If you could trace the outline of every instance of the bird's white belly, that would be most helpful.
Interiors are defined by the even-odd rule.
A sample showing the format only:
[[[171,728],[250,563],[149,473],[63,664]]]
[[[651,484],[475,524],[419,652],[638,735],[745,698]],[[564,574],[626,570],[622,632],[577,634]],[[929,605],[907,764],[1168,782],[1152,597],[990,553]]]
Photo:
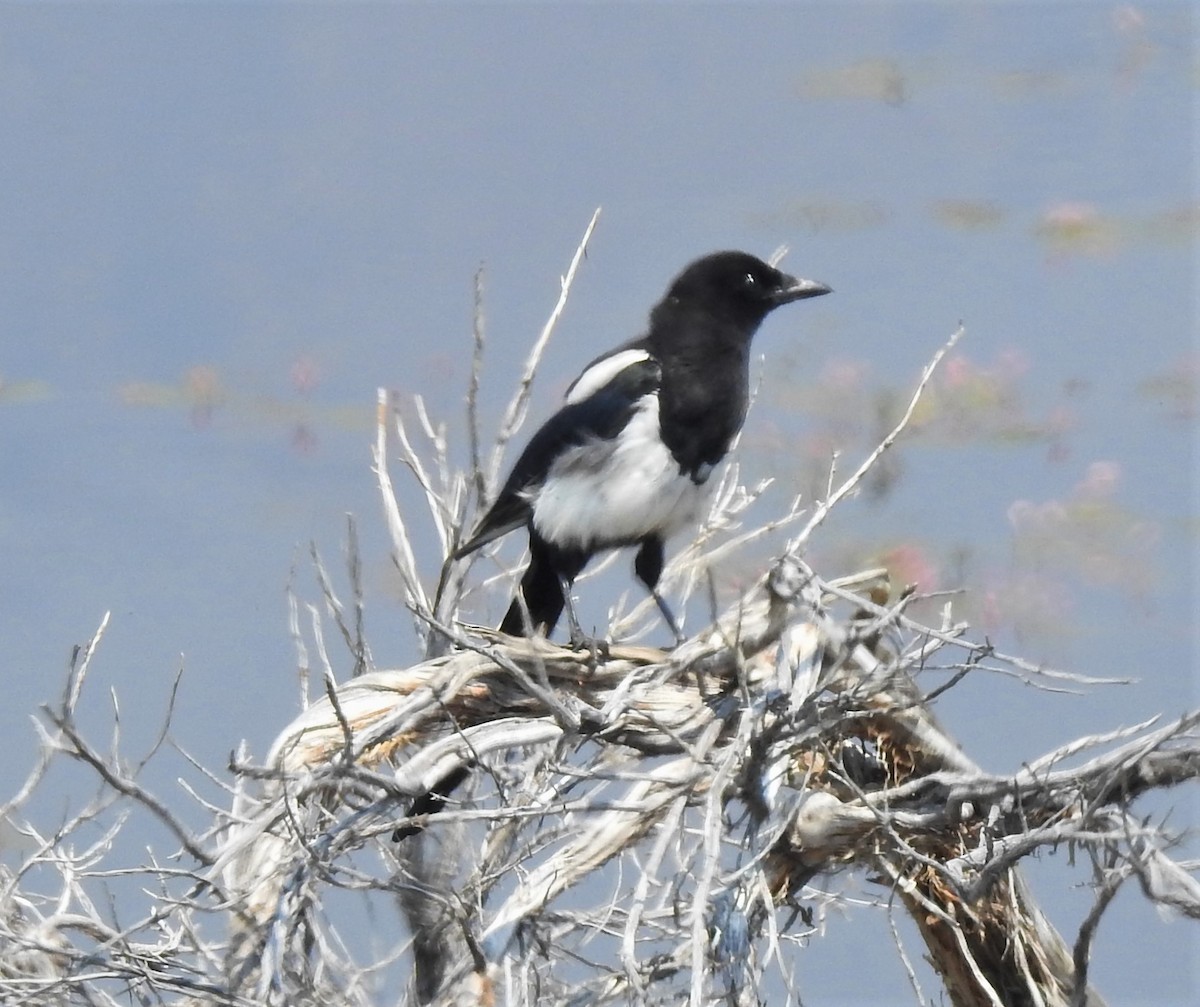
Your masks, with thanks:
[[[666,537],[697,520],[708,490],[681,472],[678,464],[660,438],[657,396],[650,395],[642,399],[630,421],[614,441],[595,440],[565,452],[552,466],[545,481],[531,498],[534,529],[546,540],[562,547],[600,548],[629,544],[654,533]]]

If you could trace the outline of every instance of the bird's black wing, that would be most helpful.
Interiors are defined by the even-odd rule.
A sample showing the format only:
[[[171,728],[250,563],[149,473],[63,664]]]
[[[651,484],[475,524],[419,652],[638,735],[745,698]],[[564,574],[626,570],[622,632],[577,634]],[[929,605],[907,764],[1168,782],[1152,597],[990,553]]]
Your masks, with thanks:
[[[611,376],[608,382],[581,400],[569,402],[538,429],[524,449],[499,494],[468,540],[455,551],[454,558],[461,558],[528,522],[532,506],[531,499],[545,480],[554,462],[564,451],[593,440],[614,439],[628,422],[638,401],[659,387],[661,372],[657,361],[645,354],[637,354],[635,359]]]

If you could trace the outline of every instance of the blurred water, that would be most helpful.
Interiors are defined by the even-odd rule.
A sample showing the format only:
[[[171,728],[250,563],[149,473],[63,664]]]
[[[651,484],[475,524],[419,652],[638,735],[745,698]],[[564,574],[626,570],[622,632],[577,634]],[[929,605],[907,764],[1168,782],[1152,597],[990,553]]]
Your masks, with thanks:
[[[540,7],[8,6],[0,9],[0,379],[0,663],[8,695],[0,721],[11,748],[0,781],[10,793],[36,750],[26,717],[60,689],[69,653],[111,609],[113,621],[96,662],[85,727],[108,732],[110,686],[121,700],[124,746],[150,744],[179,666],[185,668],[172,736],[204,763],[219,766],[242,737],[258,755],[298,707],[284,587],[315,601],[309,541],[338,569],[347,511],[357,515],[366,560],[370,643],[381,664],[414,658],[408,619],[396,596],[368,457],[376,386],[423,394],[464,460],[461,414],[468,370],[473,272],[486,262],[487,369],[481,407],[492,427],[593,207],[605,212],[536,389],[533,420],[546,416],[580,363],[636,332],[670,276],[691,257],[720,246],[767,253],[785,241],[791,270],[831,283],[837,294],[772,318],[757,341],[768,365],[741,452],[747,478],[779,477],[766,509],[816,485],[832,447],[848,472],[960,318],[969,330],[934,417],[897,452],[889,483],[837,514],[813,549],[826,574],[886,555],[939,586],[971,589],[961,604],[1002,646],[1093,675],[1139,678],[1137,686],[1054,698],[998,680],[967,681],[942,700],[942,716],[980,762],[1003,771],[1073,736],[1196,705],[1195,17],[1187,4]],[[1098,935],[1096,980],[1114,1002],[1193,1002],[1197,986],[1192,932],[1154,923],[1123,897]],[[580,602],[595,622],[627,583],[624,558]],[[1043,895],[1068,931],[1080,918],[1060,884]],[[817,969],[803,991],[827,1003],[842,973]],[[180,768],[166,766],[154,780],[169,791]],[[477,613],[494,618],[506,601],[496,596]]]

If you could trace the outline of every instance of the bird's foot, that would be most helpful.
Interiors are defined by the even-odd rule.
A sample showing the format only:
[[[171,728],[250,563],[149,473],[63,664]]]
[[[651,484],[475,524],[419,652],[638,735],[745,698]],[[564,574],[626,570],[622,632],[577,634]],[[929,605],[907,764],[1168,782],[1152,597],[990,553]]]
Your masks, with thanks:
[[[570,584],[564,578],[562,585],[565,612],[567,619],[569,635],[569,648],[576,651],[589,651],[592,655],[593,663],[603,660],[607,660],[609,656],[609,645],[607,641],[585,633],[578,618],[570,590]]]
[[[607,661],[610,657],[610,642],[605,639],[585,634],[577,627],[572,627],[568,644],[571,650],[579,652],[589,652],[592,656],[593,662]]]

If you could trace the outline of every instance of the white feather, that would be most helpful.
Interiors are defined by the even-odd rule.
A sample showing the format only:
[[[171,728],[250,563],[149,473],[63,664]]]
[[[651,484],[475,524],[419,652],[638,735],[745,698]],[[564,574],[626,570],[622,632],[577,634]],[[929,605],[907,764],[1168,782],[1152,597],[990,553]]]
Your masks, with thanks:
[[[585,370],[566,391],[566,404],[575,404],[588,398],[604,387],[625,368],[637,363],[650,359],[650,354],[641,349],[626,349],[600,359]]]
[[[597,548],[630,544],[652,533],[666,537],[697,520],[709,488],[696,483],[681,471],[678,463],[661,440],[657,395],[651,394],[640,399],[629,422],[614,441],[598,439],[565,452],[553,464],[545,481],[531,497],[534,527],[543,538],[558,545]]]

